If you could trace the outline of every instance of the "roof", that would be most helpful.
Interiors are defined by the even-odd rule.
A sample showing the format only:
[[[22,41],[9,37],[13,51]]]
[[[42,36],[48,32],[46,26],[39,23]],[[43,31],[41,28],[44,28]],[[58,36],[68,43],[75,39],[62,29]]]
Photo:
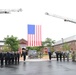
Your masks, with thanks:
[[[0,41],[0,47],[2,45],[3,46],[4,45],[4,41]]]
[[[63,44],[61,43],[68,42],[76,40],[76,35],[74,35],[67,38],[63,38],[60,40],[54,43],[56,44],[53,45]]]
[[[20,39],[19,42],[20,40],[20,44],[27,44],[27,41],[24,39]]]
[[[4,42],[3,43],[6,41],[0,40],[0,42]]]

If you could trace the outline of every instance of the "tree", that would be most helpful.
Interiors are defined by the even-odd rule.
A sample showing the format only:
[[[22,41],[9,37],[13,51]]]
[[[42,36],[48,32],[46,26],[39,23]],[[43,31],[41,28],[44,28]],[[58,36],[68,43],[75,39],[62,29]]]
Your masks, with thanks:
[[[7,52],[12,50],[8,47],[9,46],[5,44],[3,47],[3,52]]]
[[[11,50],[12,51],[18,51],[19,45],[19,39],[18,41],[17,37],[14,37],[13,35],[9,37],[8,35],[6,38],[4,38],[5,43],[4,44],[8,46]]]
[[[35,50],[40,51],[41,46],[37,46],[33,47],[27,47],[28,50]]]
[[[65,42],[63,45],[63,50],[70,50],[70,46]]]
[[[40,46],[40,48],[44,48],[45,44],[45,41],[42,41],[42,46]]]
[[[46,38],[45,41],[44,45],[48,47],[52,47],[52,44],[56,43],[54,42],[56,41],[49,38]]]
[[[49,47],[53,53],[54,50],[52,46],[55,42],[56,41],[49,38],[46,38],[43,44],[44,44],[44,47]]]

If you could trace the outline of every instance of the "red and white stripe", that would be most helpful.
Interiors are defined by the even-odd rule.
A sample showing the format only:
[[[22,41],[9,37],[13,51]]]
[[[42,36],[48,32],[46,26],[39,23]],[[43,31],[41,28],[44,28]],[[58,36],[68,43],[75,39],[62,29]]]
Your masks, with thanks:
[[[28,46],[41,46],[42,44],[42,35],[41,37],[42,34],[41,25],[35,25],[35,34],[27,34]]]

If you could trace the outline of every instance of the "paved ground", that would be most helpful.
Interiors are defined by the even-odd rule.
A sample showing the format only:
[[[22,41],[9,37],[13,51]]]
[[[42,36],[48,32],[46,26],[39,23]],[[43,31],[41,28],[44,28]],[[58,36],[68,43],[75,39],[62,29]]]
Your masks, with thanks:
[[[66,62],[61,61],[63,62],[58,61],[57,63],[57,61],[52,59],[52,61],[50,61],[47,59],[41,60],[43,59],[32,59],[34,60],[30,59],[32,60],[26,60],[26,62],[22,61],[20,61],[20,63],[16,65],[12,65],[0,67],[0,75],[76,75],[76,62],[72,62],[71,59],[69,62],[65,61]]]

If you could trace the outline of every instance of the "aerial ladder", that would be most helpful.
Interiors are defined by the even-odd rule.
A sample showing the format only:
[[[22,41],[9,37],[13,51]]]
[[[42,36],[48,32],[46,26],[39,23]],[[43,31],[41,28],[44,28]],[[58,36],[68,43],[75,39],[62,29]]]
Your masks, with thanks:
[[[54,14],[50,14],[47,12],[45,12],[45,15],[51,16],[57,18],[64,20],[65,22],[69,22],[74,23],[76,24],[76,21],[75,20],[64,17]]]
[[[20,8],[18,9],[0,9],[0,14],[9,14],[13,12],[22,12],[22,9]]]
[[[61,16],[54,14],[50,14],[47,12],[44,14],[50,16],[64,20],[66,22],[70,22],[76,24],[76,20],[70,19],[65,17],[65,18]],[[76,63],[76,51],[74,51],[74,55],[72,52],[72,61],[75,61]],[[62,39],[62,47],[64,45],[63,38]]]

